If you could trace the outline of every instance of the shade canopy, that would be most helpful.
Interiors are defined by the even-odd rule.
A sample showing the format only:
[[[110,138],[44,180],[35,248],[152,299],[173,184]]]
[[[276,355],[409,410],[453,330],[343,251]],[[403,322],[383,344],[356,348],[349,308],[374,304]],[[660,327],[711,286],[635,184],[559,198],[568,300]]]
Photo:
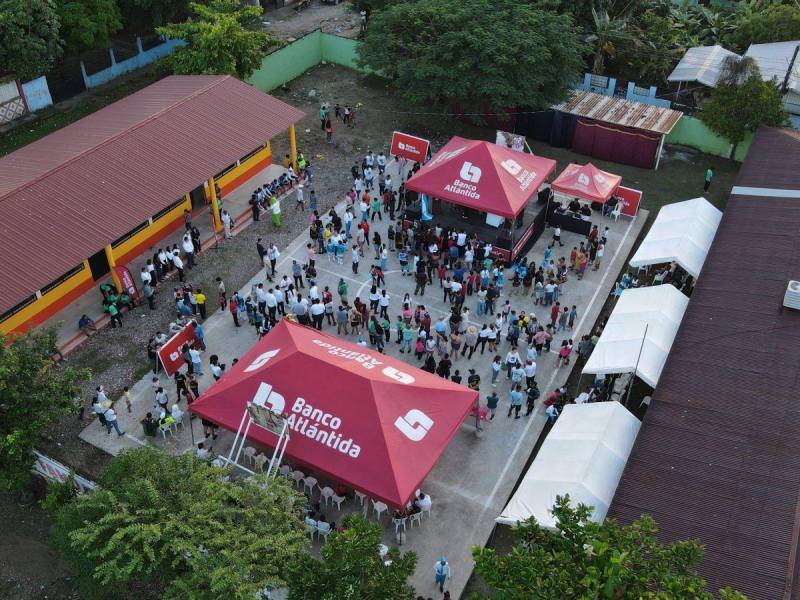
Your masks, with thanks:
[[[624,373],[634,373],[652,388],[656,386],[688,303],[688,298],[672,285],[660,285],[650,287],[634,288],[623,291],[596,345],[583,369],[583,373],[601,375]]]
[[[715,236],[723,214],[703,197],[662,206],[653,224],[629,264],[634,267],[665,263],[674,261],[694,277],[698,277]]]
[[[564,170],[553,182],[551,186],[554,191],[567,195],[585,199],[594,202],[604,203],[612,196],[619,186],[622,178],[617,175],[600,170],[591,163],[584,165],[571,163]]]
[[[713,46],[693,47],[688,49],[667,79],[671,82],[697,82],[710,87],[716,87],[723,70],[725,61],[728,57],[741,58],[737,54],[718,45]]]
[[[552,513],[557,496],[569,495],[571,504],[575,506],[580,503],[593,507],[591,519],[598,523],[604,520],[641,425],[640,421],[617,401],[566,406],[546,438],[519,486],[496,522],[512,526],[533,516],[541,526],[556,529],[557,522]]]
[[[405,184],[407,189],[442,199],[455,204],[512,219],[524,210],[532,196],[537,193],[540,186],[555,169],[556,164],[554,160],[519,152],[485,141],[454,137]]]
[[[190,407],[192,412],[229,430],[236,432],[248,403],[259,397],[265,406],[288,416],[290,438],[286,450],[288,458],[393,506],[401,506],[411,498],[457,431],[477,399],[477,392],[416,368],[403,362],[305,326],[283,320],[242,357],[240,361]],[[277,436],[253,423],[247,438],[273,448],[277,442]]]

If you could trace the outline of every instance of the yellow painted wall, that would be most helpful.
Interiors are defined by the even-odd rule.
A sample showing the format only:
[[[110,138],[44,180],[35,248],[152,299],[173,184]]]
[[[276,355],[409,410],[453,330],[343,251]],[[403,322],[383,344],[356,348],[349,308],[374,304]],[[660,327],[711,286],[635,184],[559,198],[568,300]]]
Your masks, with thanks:
[[[152,246],[154,237],[161,237],[170,232],[165,230],[169,229],[173,230],[177,228],[176,221],[178,222],[178,226],[182,223],[183,211],[191,208],[190,204],[184,202],[173,209],[156,220],[149,226],[140,231],[130,238],[119,245],[113,247],[115,258],[118,264],[123,264],[140,255],[144,251]]]
[[[65,301],[70,301],[80,296],[94,284],[88,262],[84,260],[84,269],[63,282],[36,301],[26,307],[0,324],[0,331],[5,334],[35,326],[43,322],[62,308]]]
[[[271,158],[270,145],[266,145],[263,149],[251,156],[246,160],[241,162],[239,166],[232,169],[227,173],[216,180],[219,187],[223,189],[240,176],[267,159]]]

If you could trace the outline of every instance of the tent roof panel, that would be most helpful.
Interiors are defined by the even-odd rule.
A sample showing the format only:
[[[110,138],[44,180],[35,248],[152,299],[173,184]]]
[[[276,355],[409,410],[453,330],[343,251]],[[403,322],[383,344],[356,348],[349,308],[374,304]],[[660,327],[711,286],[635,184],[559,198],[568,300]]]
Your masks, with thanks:
[[[725,58],[729,56],[739,57],[738,55],[718,45],[713,46],[693,47],[688,49],[667,79],[671,82],[697,82],[710,87],[716,87]]]

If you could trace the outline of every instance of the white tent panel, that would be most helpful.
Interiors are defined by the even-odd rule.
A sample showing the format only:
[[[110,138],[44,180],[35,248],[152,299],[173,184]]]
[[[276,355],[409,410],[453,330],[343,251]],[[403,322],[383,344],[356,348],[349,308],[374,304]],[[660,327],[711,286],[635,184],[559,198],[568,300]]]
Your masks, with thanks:
[[[557,496],[569,495],[573,506],[581,503],[593,507],[592,519],[597,522],[604,521],[640,426],[640,422],[618,402],[567,405],[548,435],[518,488],[497,520],[500,524],[514,525],[533,516],[541,526],[556,529],[556,522],[551,511]]]
[[[652,388],[656,386],[688,303],[688,298],[670,284],[625,290],[620,297],[597,343],[583,369],[584,374],[605,375],[619,373],[634,373]]]
[[[694,277],[698,277],[721,220],[722,213],[702,197],[662,207],[653,224],[629,264],[634,267],[671,262],[675,262]]]
[[[792,62],[796,48],[800,44],[799,40],[758,44],[751,44],[743,56],[754,59],[758,66],[762,77],[766,82],[775,78],[780,86],[786,78],[788,90],[800,91],[800,63],[796,59]],[[793,64],[792,72],[789,73],[789,64]]]
[[[738,58],[738,55],[718,45],[713,46],[697,47],[689,48],[668,78],[670,82],[697,82],[710,87],[716,87],[720,77],[724,61],[727,56],[734,56]]]

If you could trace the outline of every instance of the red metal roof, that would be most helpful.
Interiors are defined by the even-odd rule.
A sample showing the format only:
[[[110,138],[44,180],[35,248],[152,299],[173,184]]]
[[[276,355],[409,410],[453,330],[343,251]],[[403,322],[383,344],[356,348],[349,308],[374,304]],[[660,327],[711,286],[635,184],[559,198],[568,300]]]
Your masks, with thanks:
[[[647,512],[658,521],[664,541],[697,538],[706,545],[706,556],[699,572],[714,590],[728,584],[753,600],[800,599],[796,576],[800,499],[800,311],[780,308],[789,279],[800,279],[800,200],[792,198],[732,195],[687,310],[612,505],[610,515],[627,522]],[[740,186],[792,189],[800,182],[800,132],[765,128],[758,132],[736,182]],[[754,165],[768,165],[770,169],[755,169]]]
[[[122,236],[199,185],[302,118],[304,113],[230,76],[170,76],[0,159],[0,314],[70,270],[111,242]]]

